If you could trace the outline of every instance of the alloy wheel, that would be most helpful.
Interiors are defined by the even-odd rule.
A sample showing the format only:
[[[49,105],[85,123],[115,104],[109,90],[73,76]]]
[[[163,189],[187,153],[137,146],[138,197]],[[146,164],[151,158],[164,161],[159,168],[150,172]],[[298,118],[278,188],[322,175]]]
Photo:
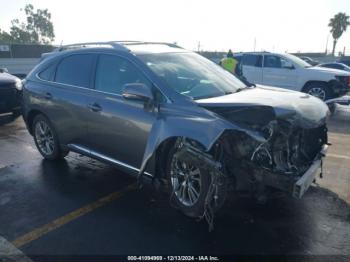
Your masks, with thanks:
[[[320,99],[324,101],[326,97],[326,93],[324,89],[323,88],[315,87],[313,88],[311,88],[308,93],[309,94]]]
[[[35,137],[38,145],[40,149],[45,155],[49,155],[53,154],[55,147],[54,139],[52,130],[51,129],[48,124],[44,121],[38,121],[35,126]]]
[[[180,203],[184,205],[189,207],[195,205],[198,201],[201,191],[201,170],[197,167],[179,160],[174,156],[171,163],[171,169],[170,173],[171,177],[171,182],[175,195]]]

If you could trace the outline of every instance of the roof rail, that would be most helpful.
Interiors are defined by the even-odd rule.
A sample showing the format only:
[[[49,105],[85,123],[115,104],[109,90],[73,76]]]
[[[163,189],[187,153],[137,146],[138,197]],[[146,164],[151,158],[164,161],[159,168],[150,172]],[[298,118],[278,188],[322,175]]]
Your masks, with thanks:
[[[118,50],[127,51],[131,51],[125,46],[132,45],[157,44],[164,45],[166,45],[170,47],[181,48],[181,49],[183,48],[173,43],[159,42],[149,42],[141,41],[126,40],[122,41],[118,41],[98,42],[93,42],[77,43],[73,44],[63,45],[60,46],[55,49],[54,52],[60,52],[65,50],[76,49],[98,46],[108,46]]]
[[[126,40],[128,41],[114,41],[115,43],[119,43],[123,45],[138,45],[153,44],[166,45],[170,47],[181,48],[181,49],[183,48],[177,45],[177,44],[165,42],[155,42],[139,41],[130,41]]]
[[[109,46],[115,49],[126,51],[131,51],[122,44],[117,42],[111,41],[108,42],[89,42],[70,44],[66,45],[62,45],[55,49],[54,51],[58,52],[71,49],[76,49],[88,47],[99,46]]]

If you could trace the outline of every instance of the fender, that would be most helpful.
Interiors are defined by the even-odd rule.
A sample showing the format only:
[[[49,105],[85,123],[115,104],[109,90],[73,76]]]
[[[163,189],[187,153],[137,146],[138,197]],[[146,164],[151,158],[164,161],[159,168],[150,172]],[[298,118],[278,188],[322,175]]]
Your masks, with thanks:
[[[198,107],[199,111],[199,114],[187,114],[182,111],[172,110],[163,110],[158,113],[157,119],[153,125],[150,132],[144,154],[140,170],[139,175],[143,174],[149,161],[163,141],[173,137],[185,137],[199,142],[204,148],[207,153],[223,133],[227,130],[234,130],[238,132],[243,132],[259,143],[266,141],[264,137],[257,132],[230,122],[220,117],[220,116],[205,109]]]

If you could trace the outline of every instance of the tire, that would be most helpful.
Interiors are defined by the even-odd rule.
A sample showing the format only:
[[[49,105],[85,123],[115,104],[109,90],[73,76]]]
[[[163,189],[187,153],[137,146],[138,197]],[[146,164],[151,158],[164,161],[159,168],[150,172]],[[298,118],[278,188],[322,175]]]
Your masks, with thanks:
[[[58,139],[57,134],[53,126],[48,119],[44,115],[40,114],[34,118],[32,127],[32,131],[35,143],[38,150],[43,157],[48,160],[58,160],[64,158],[68,153],[68,151],[63,151],[60,146]]]
[[[210,174],[205,170],[199,167],[192,166],[192,167],[185,163],[186,168],[184,168],[181,161],[176,159],[175,154],[177,150],[175,146],[169,151],[166,167],[166,174],[168,181],[171,195],[172,199],[183,214],[190,217],[198,217],[203,215],[204,211],[205,200],[207,195],[211,180]],[[185,181],[182,183],[190,183],[192,188],[196,190],[199,196],[196,199],[196,201],[191,201],[189,194],[191,194],[193,199],[195,195],[193,191],[189,189],[189,186],[187,186],[187,192],[185,188],[185,194],[181,194],[181,187],[180,185],[182,181],[181,178],[185,180],[185,176],[187,176],[187,182]],[[181,167],[183,172],[184,176],[178,175],[175,174],[175,167]],[[191,169],[195,171],[190,171],[194,174],[191,182],[191,176],[189,176],[189,171],[187,173],[183,170],[192,170]],[[198,171],[200,173],[197,175]]]
[[[319,83],[315,82],[307,85],[304,90],[304,92],[316,97],[317,97],[322,100],[325,101],[331,98],[332,97],[332,93],[326,83]]]

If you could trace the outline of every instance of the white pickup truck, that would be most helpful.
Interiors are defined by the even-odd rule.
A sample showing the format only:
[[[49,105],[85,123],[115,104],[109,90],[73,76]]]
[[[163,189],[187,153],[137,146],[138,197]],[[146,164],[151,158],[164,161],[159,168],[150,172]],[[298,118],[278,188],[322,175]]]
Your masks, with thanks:
[[[238,71],[251,83],[270,86],[274,86],[308,93],[321,99],[326,100],[342,96],[350,91],[350,73],[340,70],[312,66],[306,62],[295,56],[287,53],[283,54],[264,52],[254,52],[250,53],[240,53],[233,55],[239,62],[239,66]]]

